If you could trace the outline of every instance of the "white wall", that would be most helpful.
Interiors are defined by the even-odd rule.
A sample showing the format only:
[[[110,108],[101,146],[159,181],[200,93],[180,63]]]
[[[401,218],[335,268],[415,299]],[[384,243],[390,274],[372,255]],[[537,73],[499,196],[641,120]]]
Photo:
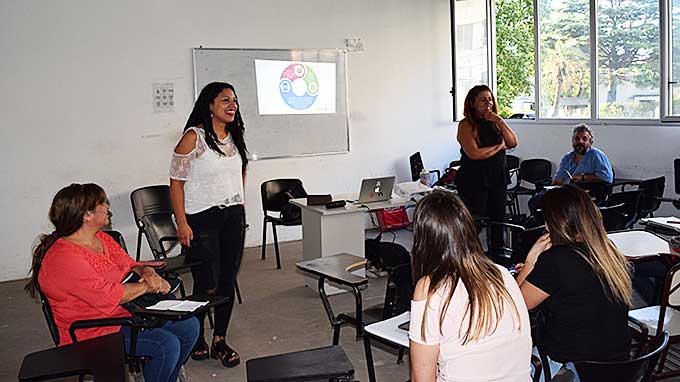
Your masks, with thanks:
[[[0,242],[3,248],[0,281],[25,277],[30,266],[30,247],[38,233],[52,231],[46,217],[52,196],[60,188],[72,182],[97,182],[107,190],[112,203],[114,228],[123,232],[132,252],[136,234],[129,202],[129,192],[139,186],[167,183],[168,158],[194,102],[191,49],[197,46],[239,48],[344,48],[345,38],[361,38],[366,51],[351,54],[348,61],[351,150],[350,154],[250,162],[246,188],[247,220],[251,227],[247,239],[247,246],[260,245],[261,233],[260,183],[270,178],[300,177],[310,193],[356,191],[362,176],[396,174],[400,181],[409,180],[408,155],[420,149],[427,166],[441,168],[458,154],[450,102],[450,36],[448,0],[334,0],[169,1],[80,1],[4,0],[0,3],[0,122],[0,138],[5,154],[0,162],[0,212]],[[175,83],[176,112],[156,114],[152,112],[151,84],[168,81]],[[301,238],[300,227],[280,230],[281,241]]]

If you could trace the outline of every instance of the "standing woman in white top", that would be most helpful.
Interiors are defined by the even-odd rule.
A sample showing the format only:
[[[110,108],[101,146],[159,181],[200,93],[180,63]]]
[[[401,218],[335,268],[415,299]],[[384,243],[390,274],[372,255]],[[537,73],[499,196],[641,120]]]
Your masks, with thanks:
[[[414,214],[414,242],[412,252],[414,280],[418,280],[412,301],[409,331],[412,381],[416,382],[427,381],[483,381],[530,382],[531,335],[528,312],[517,284],[507,269],[492,263],[484,254],[471,215],[457,196],[449,192],[436,191],[419,201]]]
[[[245,223],[244,206],[244,186],[247,161],[244,128],[235,91],[231,84],[214,82],[209,84],[202,90],[186,123],[184,134],[175,148],[170,169],[170,194],[177,223],[179,240],[188,250],[188,258],[192,261],[201,260],[201,265],[192,268],[193,293],[215,294],[232,298],[230,302],[215,308],[215,321],[210,357],[220,360],[225,367],[234,367],[240,363],[239,354],[226,344],[226,333],[233,306],[235,278],[242,246],[241,230]],[[201,324],[199,339],[191,355],[194,360],[208,359],[208,346],[204,338],[204,314],[198,317]]]

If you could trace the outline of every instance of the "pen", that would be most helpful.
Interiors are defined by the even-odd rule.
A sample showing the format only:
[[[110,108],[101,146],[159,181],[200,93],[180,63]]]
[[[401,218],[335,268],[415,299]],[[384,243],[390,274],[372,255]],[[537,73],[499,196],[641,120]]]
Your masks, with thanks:
[[[669,220],[665,223],[670,224],[680,224],[680,221],[674,220]]]

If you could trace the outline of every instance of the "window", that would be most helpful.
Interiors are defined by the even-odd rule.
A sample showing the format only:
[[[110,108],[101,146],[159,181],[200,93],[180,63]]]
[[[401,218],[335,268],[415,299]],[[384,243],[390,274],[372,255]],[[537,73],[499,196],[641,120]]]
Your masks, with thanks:
[[[668,28],[670,33],[669,44],[669,54],[670,62],[667,82],[669,86],[669,93],[670,105],[668,113],[673,116],[680,116],[680,0],[673,0],[670,5],[669,17],[670,21],[670,28]]]
[[[533,0],[497,0],[496,5],[496,54],[497,100],[500,116],[508,118],[532,119],[535,114],[535,104],[534,85],[535,81],[534,48],[534,33]]]
[[[489,54],[488,50],[487,5],[484,1],[476,0],[457,0],[452,2],[455,6],[455,36],[456,45],[455,54],[456,72],[455,79],[456,119],[460,121],[463,117],[463,108],[464,100],[468,90],[472,87],[479,84],[490,84],[488,66]]]
[[[659,109],[660,93],[660,71],[659,54],[660,50],[659,17],[659,0],[597,0],[598,51],[598,118],[656,119],[660,117]]]
[[[676,115],[680,121],[680,0],[450,0],[454,8],[455,62],[454,74],[456,117],[461,120],[463,100],[468,90],[478,83],[490,84],[496,91],[501,117],[529,116],[544,119],[576,119],[657,120]],[[668,36],[661,38],[662,30],[668,30]]]
[[[540,78],[539,116],[543,118],[590,118],[591,93],[590,66],[589,0],[567,0],[563,1],[549,0],[539,0],[539,16],[538,20],[539,36],[539,56]]]

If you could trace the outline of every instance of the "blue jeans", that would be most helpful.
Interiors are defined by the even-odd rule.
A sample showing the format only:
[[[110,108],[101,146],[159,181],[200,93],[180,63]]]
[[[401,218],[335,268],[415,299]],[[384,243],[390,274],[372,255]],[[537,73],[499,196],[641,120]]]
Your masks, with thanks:
[[[146,382],[176,382],[180,369],[187,359],[199,335],[199,321],[194,317],[181,321],[168,321],[160,327],[142,330],[138,332],[136,346],[136,355],[148,356],[149,360],[145,363],[143,373]],[[120,332],[124,335],[125,346],[129,351],[130,327],[121,327]]]

